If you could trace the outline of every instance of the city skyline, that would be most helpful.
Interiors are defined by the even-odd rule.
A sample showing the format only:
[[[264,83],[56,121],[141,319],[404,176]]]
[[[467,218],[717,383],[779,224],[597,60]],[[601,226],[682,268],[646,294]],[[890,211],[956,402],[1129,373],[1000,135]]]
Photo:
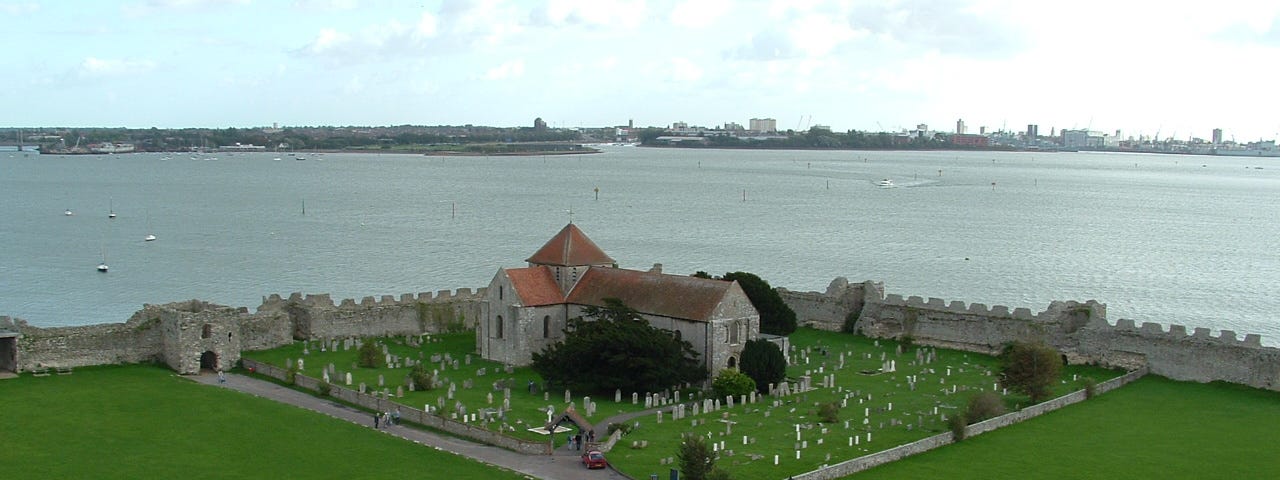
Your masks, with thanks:
[[[279,125],[529,125],[539,116],[552,127],[641,126],[746,124],[752,118],[775,118],[779,131],[825,124],[836,130],[898,131],[922,124],[947,132],[962,118],[968,130],[1084,129],[1168,138],[1210,138],[1219,127],[1225,140],[1273,139],[1280,132],[1265,63],[1280,54],[1280,5],[1244,0],[1217,1],[1210,10],[1196,1],[1130,5],[1090,1],[1055,4],[997,1],[802,2],[656,1],[437,1],[414,5],[388,1],[324,0],[272,2],[192,0],[80,3],[0,0],[9,54],[9,88],[0,93],[9,113],[3,127],[238,127]]]

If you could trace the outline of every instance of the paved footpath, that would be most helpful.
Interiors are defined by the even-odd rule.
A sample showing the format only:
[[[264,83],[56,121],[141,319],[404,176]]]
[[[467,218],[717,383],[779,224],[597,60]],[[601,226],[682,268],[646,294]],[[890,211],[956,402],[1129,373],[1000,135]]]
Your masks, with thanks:
[[[400,425],[377,430],[418,443],[540,479],[571,480],[620,479],[629,478],[611,469],[591,471],[584,468],[577,453],[558,448],[552,456],[526,455],[496,447]],[[200,375],[188,377],[200,383],[227,388],[317,412],[373,429],[372,414],[335,402],[299,392],[276,384],[236,374],[226,374],[226,383],[219,384],[217,374],[205,373]]]

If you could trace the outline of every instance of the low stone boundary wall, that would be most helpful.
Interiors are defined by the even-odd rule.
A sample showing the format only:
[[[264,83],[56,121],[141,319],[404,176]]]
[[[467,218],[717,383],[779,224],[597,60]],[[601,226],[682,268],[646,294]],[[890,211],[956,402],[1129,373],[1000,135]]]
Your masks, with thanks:
[[[329,396],[377,412],[400,411],[402,421],[411,422],[484,444],[493,445],[527,455],[551,455],[551,445],[547,442],[535,442],[516,438],[430,414],[418,409],[370,394],[365,394],[331,383]],[[287,381],[287,371],[280,367],[244,358],[243,363],[245,368],[278,380]],[[317,392],[322,381],[296,373],[294,384],[299,387]]]
[[[911,443],[874,453],[816,470],[789,477],[794,480],[827,480],[841,478],[884,464],[954,443],[951,432],[946,432]],[[1087,396],[1083,389],[1017,411],[967,426],[965,436],[971,437],[1026,420],[1085,400]],[[1145,369],[1140,369],[1098,384],[1095,388],[1095,394],[1103,394],[1137,380],[1149,372]]]

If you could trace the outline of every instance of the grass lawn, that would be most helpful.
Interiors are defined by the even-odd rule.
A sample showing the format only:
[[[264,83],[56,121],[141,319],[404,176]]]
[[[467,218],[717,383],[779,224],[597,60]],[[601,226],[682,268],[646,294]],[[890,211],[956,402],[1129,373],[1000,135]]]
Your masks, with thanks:
[[[854,475],[858,479],[940,478],[961,479],[1019,478],[1024,479],[1100,478],[1160,479],[1177,478],[1211,479],[1280,478],[1280,393],[1221,383],[1207,384],[1180,382],[1149,376],[1118,390],[1026,422],[975,437],[953,445]]]
[[[135,365],[76,369],[73,375],[25,376],[0,382],[0,397],[4,404],[4,420],[0,424],[0,461],[6,478],[417,478],[447,471],[452,479],[518,478],[522,476],[316,413],[237,392],[193,383],[162,367]]]

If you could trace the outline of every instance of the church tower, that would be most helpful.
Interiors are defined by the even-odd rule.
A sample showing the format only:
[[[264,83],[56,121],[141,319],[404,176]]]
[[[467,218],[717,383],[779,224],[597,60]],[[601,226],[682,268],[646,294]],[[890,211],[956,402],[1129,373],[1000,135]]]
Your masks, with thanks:
[[[616,267],[615,260],[608,256],[575,225],[570,222],[527,260],[529,267],[545,266],[549,268],[562,294],[569,292],[587,269],[594,266],[603,267]]]

